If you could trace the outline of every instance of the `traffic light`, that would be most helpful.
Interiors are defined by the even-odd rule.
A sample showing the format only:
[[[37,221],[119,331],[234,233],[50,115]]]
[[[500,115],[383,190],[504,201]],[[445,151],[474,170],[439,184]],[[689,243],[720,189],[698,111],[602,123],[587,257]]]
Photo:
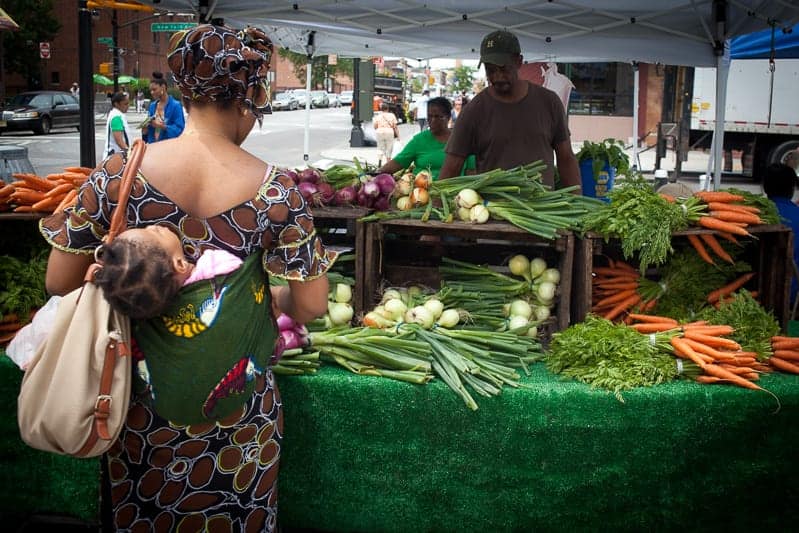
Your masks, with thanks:
[[[99,73],[106,76],[111,76],[113,71],[113,64],[110,62],[104,62],[99,64]]]

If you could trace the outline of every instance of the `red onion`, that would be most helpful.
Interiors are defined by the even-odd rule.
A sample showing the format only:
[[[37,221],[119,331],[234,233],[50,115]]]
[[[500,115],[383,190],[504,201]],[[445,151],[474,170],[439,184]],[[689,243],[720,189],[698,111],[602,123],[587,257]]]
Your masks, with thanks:
[[[280,332],[280,335],[285,345],[285,349],[290,349],[301,348],[303,344],[302,338],[293,330],[285,330]]]
[[[298,325],[292,318],[285,314],[281,313],[276,320],[278,327],[279,331],[295,329]]]
[[[302,182],[298,184],[298,188],[304,199],[309,203],[313,203],[315,196],[319,193],[316,185],[310,182]]]
[[[298,175],[296,171],[289,169],[285,171],[285,174],[290,177],[295,184],[299,183],[298,179]]]
[[[358,191],[356,197],[356,201],[359,206],[364,207],[370,207],[369,204],[372,198],[366,195],[364,191],[363,185]]]
[[[336,192],[334,188],[328,183],[321,180],[317,185],[319,204],[323,205],[327,205],[333,202],[336,196]]]
[[[304,183],[308,182],[313,184],[317,184],[320,180],[321,176],[319,172],[315,169],[310,167],[300,171],[298,174],[298,180],[300,183]]]
[[[286,348],[286,344],[284,338],[279,334],[276,339],[275,344],[272,355],[270,360],[270,364],[273,365],[277,364]]]
[[[340,189],[335,193],[335,205],[341,206],[352,205],[356,200],[357,190],[352,186],[348,186]]]
[[[365,195],[372,198],[376,198],[381,192],[381,187],[373,180],[371,180],[366,182],[362,185],[361,190]]]
[[[390,210],[391,205],[390,202],[390,195],[379,195],[374,201],[374,206],[373,204],[374,209],[381,211],[385,211]]]
[[[375,176],[374,181],[378,186],[382,195],[390,195],[394,190],[396,184],[392,174],[382,173]]]

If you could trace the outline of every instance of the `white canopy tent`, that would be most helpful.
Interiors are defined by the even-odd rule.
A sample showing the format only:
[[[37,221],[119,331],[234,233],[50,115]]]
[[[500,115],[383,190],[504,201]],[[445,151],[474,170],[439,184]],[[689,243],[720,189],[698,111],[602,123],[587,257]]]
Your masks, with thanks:
[[[799,2],[795,0],[595,0],[506,0],[499,2],[484,0],[283,0],[268,2],[261,0],[160,0],[158,8],[182,11],[193,10],[203,21],[219,17],[232,26],[257,25],[270,32],[278,44],[306,54],[307,34],[315,31],[315,53],[358,57],[382,55],[416,58],[478,58],[481,38],[493,29],[508,29],[518,35],[525,60],[532,61],[589,62],[641,62],[717,68],[719,93],[727,86],[723,61],[724,44],[727,39],[767,28],[771,25],[789,27],[799,21]],[[714,135],[714,184],[719,187],[721,174],[720,154],[723,143],[723,106],[719,104]],[[637,106],[634,106],[634,124],[637,124]]]

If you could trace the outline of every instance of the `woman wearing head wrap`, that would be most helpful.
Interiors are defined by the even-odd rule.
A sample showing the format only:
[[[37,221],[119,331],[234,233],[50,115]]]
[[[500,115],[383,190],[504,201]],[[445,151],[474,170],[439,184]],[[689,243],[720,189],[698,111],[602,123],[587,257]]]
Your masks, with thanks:
[[[128,227],[164,226],[178,235],[187,260],[194,261],[207,250],[224,250],[244,260],[244,265],[234,273],[181,288],[181,296],[200,297],[195,304],[168,310],[158,319],[132,321],[137,389],[119,439],[107,456],[112,529],[167,531],[182,530],[273,531],[277,519],[277,474],[283,429],[281,401],[268,365],[277,332],[269,312],[270,305],[303,323],[325,312],[328,286],[326,272],[336,257],[323,246],[301,194],[286,173],[260,160],[239,147],[253,126],[269,110],[266,77],[273,48],[268,38],[256,29],[237,31],[221,26],[202,25],[173,37],[168,58],[174,77],[191,110],[183,135],[148,146],[130,197],[127,213]],[[76,206],[42,221],[40,231],[53,246],[45,280],[51,294],[64,294],[78,286],[107,227],[127,158],[117,153],[101,163],[82,188]],[[287,286],[268,289],[267,273],[289,280]]]

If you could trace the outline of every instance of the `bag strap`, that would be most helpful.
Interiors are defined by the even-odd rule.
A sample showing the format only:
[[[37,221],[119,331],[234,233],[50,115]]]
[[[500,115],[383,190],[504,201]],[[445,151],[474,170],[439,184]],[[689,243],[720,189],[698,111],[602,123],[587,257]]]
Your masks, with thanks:
[[[112,333],[110,340],[105,349],[99,387],[94,409],[94,422],[86,441],[82,447],[75,455],[79,457],[85,456],[90,453],[99,439],[110,440],[112,436],[108,426],[108,420],[111,414],[112,390],[114,370],[119,359],[129,356],[130,352],[126,339]],[[137,139],[131,146],[119,189],[118,202],[112,214],[110,228],[104,240],[106,244],[111,242],[117,235],[126,229],[127,225],[126,214],[128,201],[133,182],[138,172],[146,146],[141,139]],[[84,281],[91,281],[100,265],[94,262],[88,270]],[[113,327],[119,327],[118,323]]]
[[[109,230],[104,240],[105,245],[109,243],[120,233],[127,229],[127,223],[126,214],[128,201],[133,182],[138,172],[147,145],[141,139],[137,139],[130,148],[126,164],[121,181],[118,196],[118,202],[112,214],[111,222]]]

